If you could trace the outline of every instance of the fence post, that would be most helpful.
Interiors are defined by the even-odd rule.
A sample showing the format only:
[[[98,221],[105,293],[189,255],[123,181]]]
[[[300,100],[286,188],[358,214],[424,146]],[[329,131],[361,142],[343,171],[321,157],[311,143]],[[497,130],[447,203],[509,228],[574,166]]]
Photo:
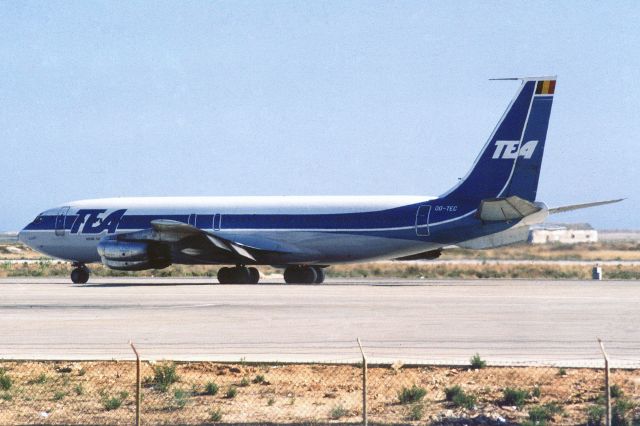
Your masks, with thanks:
[[[610,372],[609,363],[609,359],[604,347],[602,340],[599,337],[598,340],[604,358],[605,364],[605,376],[606,398],[606,425],[611,426],[611,403],[610,382],[609,378]]]
[[[136,416],[135,425],[140,426],[141,424],[140,414],[141,404],[141,363],[139,354],[132,341],[129,342],[129,343],[136,356],[136,396],[135,394],[136,400]]]
[[[362,356],[362,377],[363,383],[362,388],[363,386],[362,395],[363,425],[366,426],[368,425],[367,404],[367,361],[366,356],[364,352],[359,338],[357,338],[357,342]]]

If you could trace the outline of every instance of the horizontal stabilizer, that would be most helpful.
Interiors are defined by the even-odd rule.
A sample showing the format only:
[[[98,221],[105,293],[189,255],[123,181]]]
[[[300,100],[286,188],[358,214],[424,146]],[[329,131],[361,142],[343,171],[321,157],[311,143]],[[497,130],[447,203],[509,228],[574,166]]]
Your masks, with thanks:
[[[538,206],[517,196],[511,196],[506,198],[499,198],[482,200],[478,212],[479,218],[484,221],[501,221],[518,220],[535,213],[542,209]]]
[[[581,209],[615,203],[625,200],[622,198],[618,199],[604,201],[592,202],[590,203],[578,204],[563,206],[549,209],[549,214],[553,214],[566,212]]]

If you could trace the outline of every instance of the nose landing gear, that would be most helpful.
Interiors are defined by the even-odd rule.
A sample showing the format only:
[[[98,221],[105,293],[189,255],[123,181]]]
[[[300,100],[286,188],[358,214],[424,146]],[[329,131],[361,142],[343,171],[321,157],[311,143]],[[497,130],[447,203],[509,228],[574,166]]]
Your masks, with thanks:
[[[90,276],[90,272],[88,268],[84,264],[80,263],[73,263],[74,268],[72,271],[70,276],[73,283],[76,284],[84,284],[88,282]]]

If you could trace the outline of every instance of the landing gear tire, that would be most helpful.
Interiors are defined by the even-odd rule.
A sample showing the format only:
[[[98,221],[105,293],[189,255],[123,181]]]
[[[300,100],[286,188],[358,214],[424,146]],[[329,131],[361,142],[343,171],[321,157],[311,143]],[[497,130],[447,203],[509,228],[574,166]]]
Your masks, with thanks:
[[[316,284],[320,284],[324,282],[325,276],[324,269],[320,267],[316,267],[312,268],[316,271],[316,279],[314,283]]]
[[[256,284],[258,283],[260,278],[260,274],[257,268],[253,267],[249,267],[248,270],[250,278],[250,283],[252,284]]]
[[[318,274],[315,268],[307,266],[290,266],[285,269],[284,276],[285,282],[289,284],[311,284],[315,283],[318,278]]]
[[[219,269],[217,276],[218,280],[221,284],[256,284],[259,280],[259,273],[257,269],[252,267],[248,268],[240,265],[232,268],[224,267]]]
[[[231,268],[225,267],[223,267],[218,270],[217,277],[220,284],[231,284],[232,282],[231,278],[232,278]]]
[[[72,270],[71,275],[71,279],[74,284],[84,284],[88,282],[90,275],[89,271],[86,267],[80,266],[82,267],[77,267]]]

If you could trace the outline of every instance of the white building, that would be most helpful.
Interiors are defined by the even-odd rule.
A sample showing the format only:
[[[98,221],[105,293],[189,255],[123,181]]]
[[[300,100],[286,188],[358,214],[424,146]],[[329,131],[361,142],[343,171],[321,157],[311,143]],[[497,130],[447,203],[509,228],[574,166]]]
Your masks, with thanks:
[[[544,224],[530,228],[529,238],[529,242],[533,244],[559,243],[564,244],[585,243],[598,242],[598,232],[588,224]]]

